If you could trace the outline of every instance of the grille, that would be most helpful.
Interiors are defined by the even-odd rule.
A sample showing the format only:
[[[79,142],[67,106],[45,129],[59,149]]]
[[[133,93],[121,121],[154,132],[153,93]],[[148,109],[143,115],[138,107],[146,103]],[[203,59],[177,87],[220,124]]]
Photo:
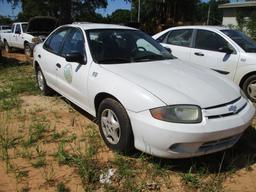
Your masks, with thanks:
[[[237,135],[225,138],[218,140],[213,141],[204,143],[200,146],[199,151],[204,152],[206,152],[212,150],[216,150],[228,147],[229,146],[231,146],[235,144],[240,138],[242,134],[238,134],[240,135]]]
[[[209,119],[215,119],[222,118],[230,116],[233,116],[238,114],[243,110],[244,110],[247,105],[247,101],[244,98],[240,97],[230,102],[223,104],[215,106],[205,108],[204,111],[205,116]],[[233,109],[235,110],[232,110]]]

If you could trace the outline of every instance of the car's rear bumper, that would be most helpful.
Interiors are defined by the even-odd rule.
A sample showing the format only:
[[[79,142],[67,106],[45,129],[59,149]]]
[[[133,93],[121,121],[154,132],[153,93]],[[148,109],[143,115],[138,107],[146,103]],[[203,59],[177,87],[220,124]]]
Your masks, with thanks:
[[[212,119],[208,119],[207,117],[203,117],[203,121],[198,124],[183,124],[166,122],[155,119],[151,116],[150,112],[146,111],[138,113],[128,112],[130,118],[134,133],[135,147],[140,150],[146,153],[161,157],[170,158],[183,158],[202,155],[212,153],[232,147],[237,142],[244,131],[248,128],[255,113],[255,109],[252,103],[248,102],[244,109],[238,113],[227,117]]]

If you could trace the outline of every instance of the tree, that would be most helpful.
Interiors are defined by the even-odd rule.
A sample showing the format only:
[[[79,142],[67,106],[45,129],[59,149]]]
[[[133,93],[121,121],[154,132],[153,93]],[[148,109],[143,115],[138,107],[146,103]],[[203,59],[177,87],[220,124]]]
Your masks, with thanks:
[[[22,13],[18,15],[19,19],[26,20],[34,16],[42,15],[43,16],[53,16],[59,19],[60,23],[60,24],[64,24],[69,23],[84,15],[94,15],[97,8],[106,8],[107,4],[107,0],[35,0],[6,0],[10,4],[15,7],[20,1],[21,3],[22,9]],[[0,0],[1,1],[3,2],[4,0]]]
[[[130,20],[130,12],[129,10],[119,9],[115,11],[109,16],[109,20],[114,23],[128,23]]]

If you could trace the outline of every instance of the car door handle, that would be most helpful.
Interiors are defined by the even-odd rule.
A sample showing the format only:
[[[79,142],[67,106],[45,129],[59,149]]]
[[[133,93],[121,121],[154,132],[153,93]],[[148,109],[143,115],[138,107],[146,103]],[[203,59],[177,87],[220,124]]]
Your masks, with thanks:
[[[198,56],[204,56],[204,54],[200,52],[195,52],[194,54]]]
[[[41,58],[41,56],[42,55],[38,54],[38,58]]]
[[[61,65],[58,63],[55,65],[59,68],[61,68]]]

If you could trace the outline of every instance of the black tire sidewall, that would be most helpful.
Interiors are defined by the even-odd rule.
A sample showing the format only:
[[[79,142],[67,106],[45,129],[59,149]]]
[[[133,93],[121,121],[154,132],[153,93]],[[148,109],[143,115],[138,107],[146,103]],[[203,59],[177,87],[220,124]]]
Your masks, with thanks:
[[[247,91],[248,86],[249,86],[252,81],[256,81],[256,75],[252,75],[246,79],[243,84],[242,88],[244,92],[247,96],[252,102],[256,102],[256,99],[251,98],[248,92]]]
[[[104,141],[109,148],[122,153],[129,154],[134,150],[134,142],[132,130],[130,121],[127,113],[123,106],[120,103],[113,99],[109,98],[107,98],[102,101],[99,107],[97,115],[100,132],[101,135]],[[106,109],[109,109],[113,111],[118,119],[120,127],[120,130],[121,134],[119,142],[116,144],[112,144],[106,139],[101,126],[101,116],[102,112]]]

